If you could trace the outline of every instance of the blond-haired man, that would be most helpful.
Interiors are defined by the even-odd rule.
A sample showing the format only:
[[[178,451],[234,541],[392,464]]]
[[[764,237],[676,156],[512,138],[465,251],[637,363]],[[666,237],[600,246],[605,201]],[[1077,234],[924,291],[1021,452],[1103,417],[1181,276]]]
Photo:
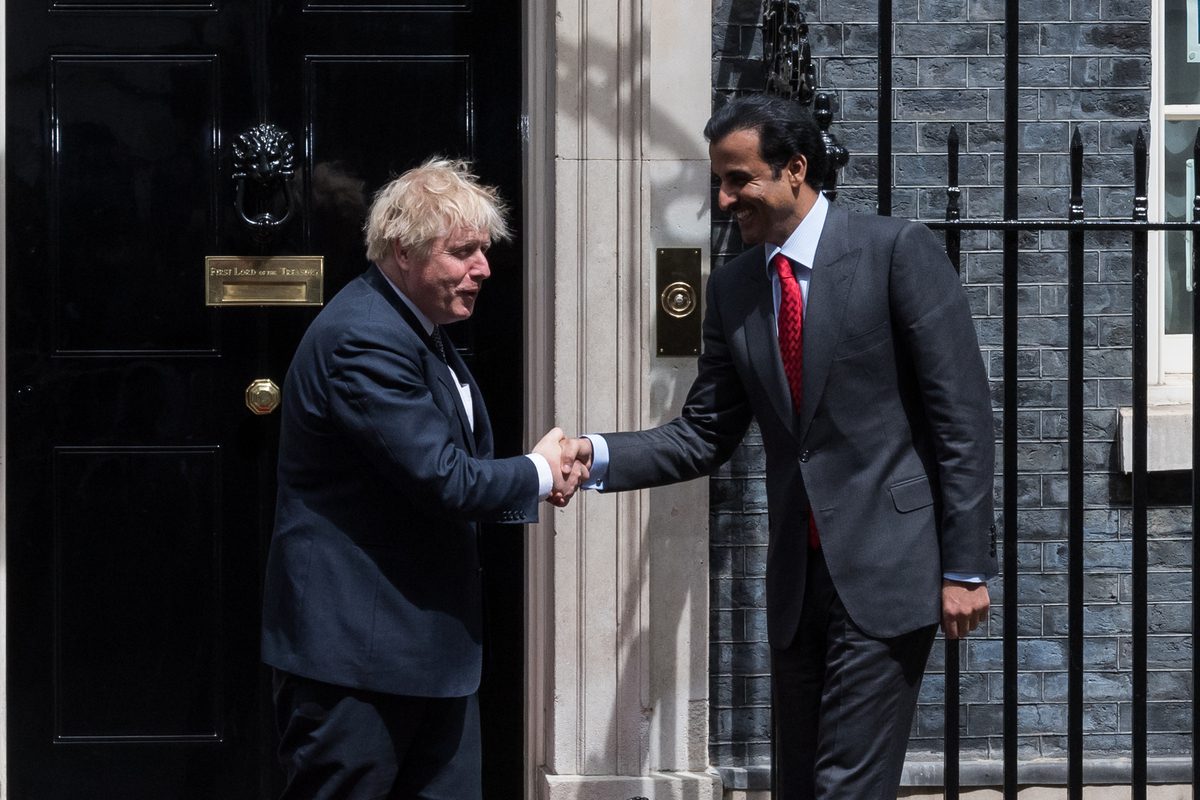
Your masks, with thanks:
[[[433,158],[384,186],[377,194],[364,230],[371,268],[350,283],[319,314],[300,343],[285,381],[275,529],[267,568],[263,625],[263,659],[274,668],[280,756],[289,779],[284,798],[415,798],[467,800],[481,797],[478,711],[475,699],[481,672],[481,589],[477,542],[479,521],[534,522],[540,497],[575,490],[559,471],[561,430],[551,430],[526,457],[493,458],[491,429],[481,394],[464,362],[442,337],[440,326],[469,318],[490,271],[486,254],[492,240],[508,237],[503,206],[494,190],[479,184],[465,163]]]

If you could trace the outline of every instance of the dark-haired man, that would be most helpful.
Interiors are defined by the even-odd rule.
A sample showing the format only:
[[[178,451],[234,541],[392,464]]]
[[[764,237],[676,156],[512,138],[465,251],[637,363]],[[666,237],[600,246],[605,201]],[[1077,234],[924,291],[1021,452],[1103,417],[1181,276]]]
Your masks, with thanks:
[[[922,674],[939,621],[950,639],[964,636],[985,618],[989,604],[985,579],[995,574],[992,421],[988,388],[972,322],[958,278],[933,233],[917,223],[849,213],[829,203],[820,192],[827,162],[819,130],[808,111],[792,102],[757,97],[734,100],[716,113],[705,128],[721,211],[732,215],[749,250],[710,276],[698,374],[679,417],[656,429],[569,440],[563,454],[589,465],[595,489],[619,491],[685,480],[709,473],[729,457],[754,417],[760,426],[765,450],[770,536],[767,570],[767,622],[772,651],[776,800],[889,800],[895,797]]]

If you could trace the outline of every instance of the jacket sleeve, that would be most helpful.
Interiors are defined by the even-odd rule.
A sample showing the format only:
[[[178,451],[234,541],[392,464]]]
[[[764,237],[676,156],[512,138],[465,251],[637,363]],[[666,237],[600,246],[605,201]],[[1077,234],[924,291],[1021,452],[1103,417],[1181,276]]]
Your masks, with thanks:
[[[989,577],[997,574],[993,525],[994,437],[990,396],[986,373],[966,298],[957,275],[933,233],[922,224],[906,224],[897,237],[891,263],[890,302],[895,329],[911,359],[926,418],[932,434],[941,496],[940,544],[943,572],[980,574]]]
[[[703,350],[698,362],[698,374],[689,391],[681,415],[660,427],[638,432],[604,434],[609,447],[610,463],[604,491],[619,491],[651,487],[692,479],[712,472],[729,458],[743,437],[752,418],[752,409],[733,361],[717,298],[718,279],[715,274],[709,281],[706,293],[706,310],[702,328]]]
[[[331,417],[352,443],[360,448],[379,474],[392,481],[396,490],[429,514],[483,521],[532,522],[537,521],[539,484],[536,467],[525,455],[501,459],[476,459],[455,443],[446,414],[435,402],[418,356],[401,348],[381,345],[369,336],[351,331],[339,339],[329,357],[330,372],[328,389]]]

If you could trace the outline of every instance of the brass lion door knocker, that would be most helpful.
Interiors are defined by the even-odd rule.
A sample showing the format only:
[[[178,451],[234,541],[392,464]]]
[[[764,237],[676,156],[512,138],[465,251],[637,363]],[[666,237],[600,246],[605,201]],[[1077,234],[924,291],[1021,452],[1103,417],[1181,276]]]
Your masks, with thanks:
[[[243,222],[249,227],[254,238],[262,243],[268,240],[292,217],[295,205],[292,181],[294,174],[294,141],[289,133],[269,122],[255,126],[239,135],[233,142],[233,175],[236,185],[235,207]],[[276,208],[277,184],[282,184],[283,196],[283,208],[281,212]],[[247,193],[253,206],[252,214],[247,212]],[[252,185],[248,193],[247,182]]]

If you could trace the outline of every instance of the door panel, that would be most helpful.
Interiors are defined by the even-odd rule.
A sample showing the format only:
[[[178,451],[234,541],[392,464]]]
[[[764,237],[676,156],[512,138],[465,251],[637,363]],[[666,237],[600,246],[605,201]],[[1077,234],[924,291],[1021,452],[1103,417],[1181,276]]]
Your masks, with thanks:
[[[257,689],[238,697],[235,687],[259,680],[246,626],[253,624],[257,564],[255,519],[243,512],[257,492],[230,479],[253,471],[255,453],[237,443],[240,415],[227,388],[244,354],[245,320],[224,318],[203,307],[203,256],[218,244],[222,215],[227,215],[218,145],[223,115],[250,107],[251,94],[229,75],[245,66],[244,10],[184,12],[178,4],[143,5],[136,13],[61,3],[8,2],[8,377],[15,389],[8,403],[9,742],[10,794],[13,798],[233,798],[257,796],[259,770],[241,755],[262,748]]]
[[[519,9],[515,3],[225,2],[8,0],[7,347],[8,371],[9,795],[15,798],[243,799],[270,797],[278,788],[268,675],[257,661],[261,576],[273,513],[278,416],[255,417],[244,406],[244,389],[256,377],[282,381],[296,342],[317,310],[302,308],[210,308],[204,306],[204,255],[325,255],[326,299],[366,267],[361,228],[370,195],[384,182],[435,152],[472,158],[485,182],[498,184],[520,220]],[[521,704],[520,531],[503,530],[486,541],[491,641],[485,703],[486,791],[491,798],[519,797]],[[520,452],[522,397],[512,388],[520,370],[521,271],[517,244],[492,249],[494,273],[473,320],[450,331],[482,383],[503,455]],[[230,142],[262,120],[282,126],[296,139],[297,214],[277,238],[256,242],[233,209]]]
[[[164,198],[210,198],[218,196],[219,163],[215,147],[219,90],[215,57],[53,56],[51,62],[50,126],[55,146],[50,183],[50,249],[57,352],[215,350],[213,316],[196,300],[203,276],[196,268],[216,235],[214,207],[206,202],[164,202]]]
[[[462,57],[397,56],[364,58],[349,56],[308,55],[305,60],[306,128],[311,132],[309,166],[339,162],[356,164],[370,174],[383,175],[397,172],[404,165],[411,165],[429,155],[431,142],[444,153],[470,154],[470,95],[469,60]],[[379,97],[380,86],[402,87],[399,97],[391,100]],[[408,107],[422,108],[423,114],[408,113]],[[363,113],[365,109],[375,109],[369,117]]]
[[[55,453],[55,494],[54,557],[59,586],[54,599],[56,741],[188,740],[215,742],[225,728],[218,690],[220,686],[219,633],[220,576],[219,555],[219,453],[213,448],[58,448]],[[142,491],[153,485],[153,495]]]

